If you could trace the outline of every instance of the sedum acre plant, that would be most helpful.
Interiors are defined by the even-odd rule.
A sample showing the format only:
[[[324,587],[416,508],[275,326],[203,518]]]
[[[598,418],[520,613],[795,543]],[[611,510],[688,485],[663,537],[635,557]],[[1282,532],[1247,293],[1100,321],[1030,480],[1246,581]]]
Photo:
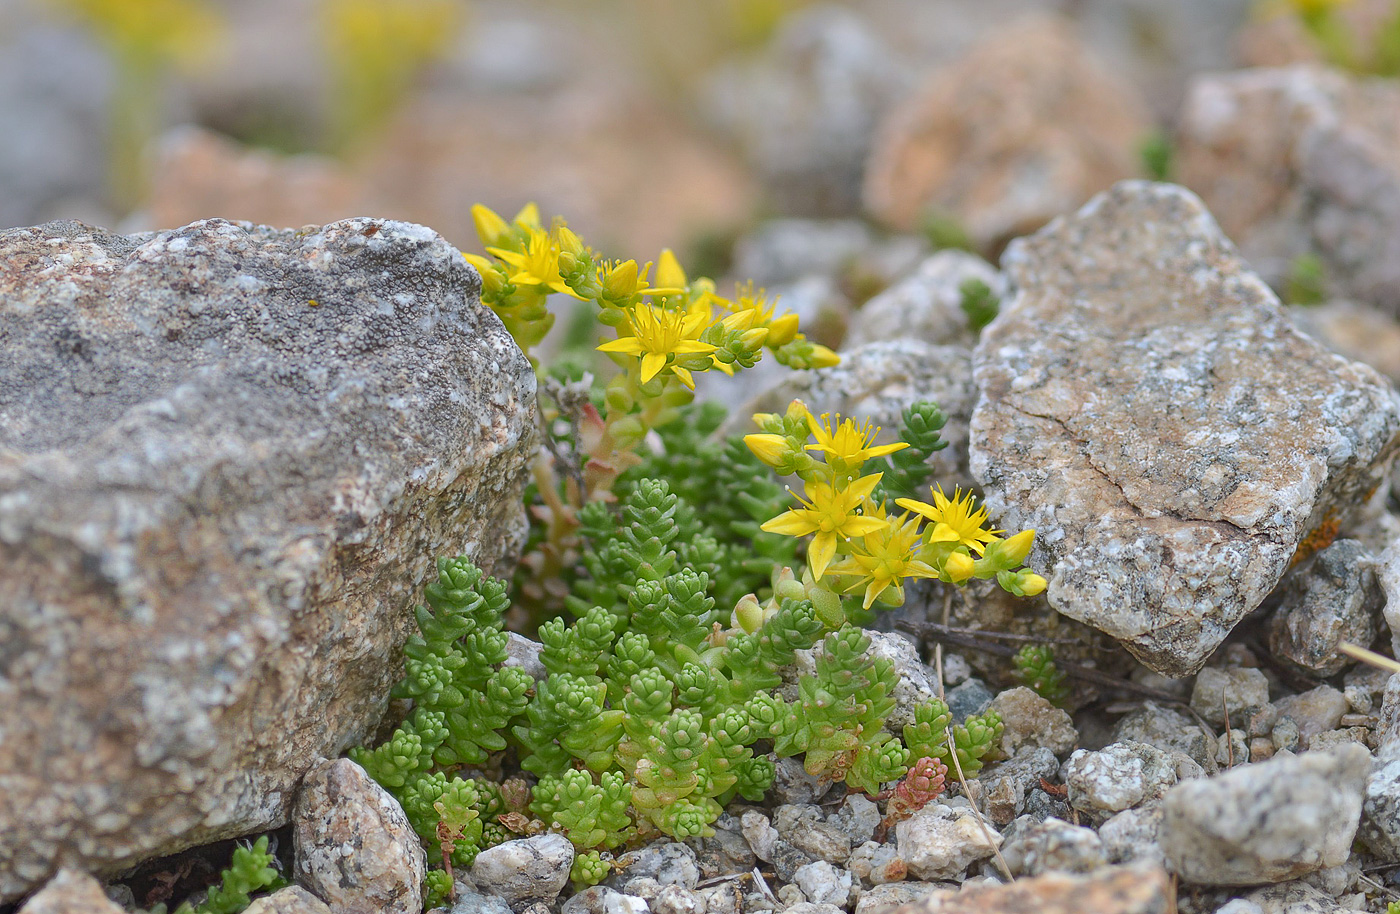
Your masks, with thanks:
[[[900,441],[878,445],[875,428],[834,417],[817,418],[797,402],[784,415],[758,416],[762,433],[717,441],[724,409],[691,403],[697,374],[749,368],[766,353],[797,369],[834,363],[836,356],[798,333],[796,319],[748,287],[722,299],[708,280],[689,278],[669,251],[654,265],[603,260],[558,219],[546,228],[532,206],[509,222],[480,206],[473,212],[489,257],[470,255],[489,303],[527,352],[540,344],[552,325],[551,296],[587,301],[605,336],[596,348],[617,370],[601,388],[585,373],[567,380],[545,375],[544,448],[528,498],[536,525],[513,590],[463,558],[441,559],[405,651],[405,677],[392,693],[413,707],[386,743],[350,755],[396,796],[442,871],[428,879],[429,898],[451,896],[451,866],[469,866],[481,849],[516,835],[555,829],[575,844],[574,884],[595,884],[609,873],[611,850],[659,835],[680,839],[713,834],[712,824],[731,800],[761,801],[774,780],[776,759],[796,756],[813,776],[914,808],[936,795],[952,767],[973,775],[999,743],[1001,722],[991,713],[955,725],[941,700],[918,707],[909,727],[889,727],[898,675],[859,626],[876,604],[899,605],[910,579],[935,578],[955,586],[975,577],[995,578],[1012,593],[1038,594],[1045,581],[1022,567],[1033,533],[1003,539],[968,495],[934,489],[920,502],[946,418],[934,403],[915,403],[904,412]],[[509,660],[506,616],[521,620],[536,622],[543,677],[537,681]],[[800,478],[806,495],[796,508],[772,471]],[[810,672],[797,674],[798,651],[812,651]]]

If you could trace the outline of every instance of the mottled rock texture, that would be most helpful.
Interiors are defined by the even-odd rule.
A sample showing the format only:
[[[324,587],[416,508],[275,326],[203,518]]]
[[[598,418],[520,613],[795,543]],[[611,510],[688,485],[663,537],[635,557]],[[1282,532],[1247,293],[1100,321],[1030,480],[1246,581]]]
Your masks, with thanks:
[[[957,61],[931,75],[927,83],[892,111],[873,147],[865,178],[864,200],[871,215],[896,227],[910,230],[935,210],[956,217],[979,248],[993,248],[1014,236],[1031,231],[1121,179],[1137,174],[1136,146],[1151,127],[1146,105],[1134,90],[1098,64],[1067,21],[1035,15],[995,29]]]
[[[1291,326],[1268,288],[1246,267],[1197,197],[1180,187],[1129,180],[1009,248],[1003,263],[1015,291],[974,352],[974,373],[981,395],[971,421],[970,461],[1001,527],[1038,530],[1029,564],[1049,577],[1047,596],[1054,609],[1114,636],[1150,668],[1173,677],[1194,674],[1237,622],[1271,591],[1295,556],[1302,556],[1382,482],[1398,441],[1400,407],[1388,384],[1374,370],[1330,354]]]
[[[1052,914],[1164,914],[1173,909],[1167,873],[1156,867],[1136,865],[1099,868],[1094,874],[1085,876],[1051,873],[1005,885],[986,884],[970,885],[960,891],[941,890],[901,909],[906,914]]]
[[[19,914],[120,914],[122,907],[109,899],[104,892],[101,884],[87,873],[64,867],[19,909]]]
[[[245,909],[244,914],[333,914],[332,909],[316,896],[299,886],[292,885],[256,899]]]
[[[399,803],[354,762],[344,758],[335,760],[320,760],[308,771],[297,794],[293,817],[296,881],[327,902],[335,914],[419,914],[423,908],[422,887],[426,864],[424,849]]]
[[[1178,122],[1176,163],[1178,180],[1200,193],[1246,258],[1277,288],[1283,287],[1296,256],[1314,252],[1323,259],[1331,292],[1366,301],[1400,317],[1400,155],[1400,87],[1394,80],[1350,78],[1334,70],[1304,65],[1201,76],[1191,89]]]
[[[1384,595],[1376,579],[1373,556],[1357,540],[1337,540],[1314,555],[1310,561],[1285,581],[1283,602],[1268,624],[1268,642],[1272,654],[1319,678],[1331,677],[1352,662],[1337,648],[1344,642],[1368,646],[1375,640]]]
[[[158,234],[124,237],[71,222],[0,233],[0,868],[0,901],[22,894],[63,864],[103,873],[208,841],[257,832],[286,821],[297,781],[313,762],[363,740],[382,713],[412,619],[409,608],[438,555],[466,553],[490,568],[514,551],[524,530],[519,493],[533,444],[534,374],[497,319],[477,302],[479,279],[454,249],[428,228],[357,218],[295,233],[213,220]]]

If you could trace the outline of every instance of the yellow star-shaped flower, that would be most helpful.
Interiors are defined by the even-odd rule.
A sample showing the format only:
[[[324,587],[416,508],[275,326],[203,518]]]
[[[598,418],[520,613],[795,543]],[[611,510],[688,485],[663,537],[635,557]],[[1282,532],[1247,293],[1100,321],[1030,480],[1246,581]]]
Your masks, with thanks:
[[[794,537],[812,535],[813,539],[808,551],[808,559],[814,576],[818,579],[822,577],[835,554],[838,537],[847,539],[865,536],[887,527],[890,522],[881,518],[865,516],[857,512],[879,481],[882,474],[876,473],[855,480],[840,491],[829,483],[809,481],[805,484],[806,498],[798,497],[805,507],[792,509],[764,523],[761,529]]]
[[[716,350],[713,345],[699,341],[698,337],[708,322],[708,308],[679,311],[660,308],[644,303],[635,307],[629,314],[633,334],[598,346],[599,351],[641,356],[641,381],[644,385],[667,367],[687,387],[694,390],[694,382],[689,370],[675,363],[675,356],[708,354]]]

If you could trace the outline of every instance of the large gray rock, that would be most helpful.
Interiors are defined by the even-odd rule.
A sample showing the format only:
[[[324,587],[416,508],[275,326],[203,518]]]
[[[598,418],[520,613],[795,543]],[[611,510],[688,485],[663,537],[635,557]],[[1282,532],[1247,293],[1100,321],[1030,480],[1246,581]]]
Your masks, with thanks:
[[[1352,744],[1327,752],[1315,752],[1242,766],[1210,778],[1185,782],[1172,789],[1163,800],[1163,819],[1158,837],[1170,868],[1186,882],[1208,885],[1245,885],[1289,880],[1347,860],[1360,818],[1366,783],[1371,770],[1371,757],[1364,747]]]
[[[1244,255],[1276,289],[1287,280],[1294,258],[1311,252],[1322,256],[1332,293],[1368,302],[1400,317],[1400,156],[1400,87],[1394,80],[1350,78],[1335,70],[1303,65],[1201,76],[1191,88],[1177,123],[1177,178],[1200,193]]]
[[[984,484],[999,527],[1039,531],[1028,564],[1047,574],[1050,605],[1115,637],[1153,670],[1176,677],[1196,672],[1235,624],[1271,591],[1312,532],[1338,521],[1383,481],[1400,432],[1400,406],[1389,386],[1374,370],[1329,354],[1284,319],[1272,293],[1243,263],[1196,196],[1180,187],[1129,180],[1031,237],[1014,241],[1003,262],[1015,291],[973,354],[980,397],[971,421],[971,470]]]
[[[0,661],[0,901],[21,894],[62,864],[106,872],[211,840],[257,832],[286,821],[298,779],[319,756],[333,757],[370,734],[401,671],[400,649],[413,620],[408,610],[438,555],[466,553],[490,569],[515,551],[524,530],[519,488],[534,445],[534,373],[493,314],[476,303],[480,280],[456,250],[429,229],[357,218],[295,233],[213,220],[158,234],[125,237],[66,222],[0,234]]]

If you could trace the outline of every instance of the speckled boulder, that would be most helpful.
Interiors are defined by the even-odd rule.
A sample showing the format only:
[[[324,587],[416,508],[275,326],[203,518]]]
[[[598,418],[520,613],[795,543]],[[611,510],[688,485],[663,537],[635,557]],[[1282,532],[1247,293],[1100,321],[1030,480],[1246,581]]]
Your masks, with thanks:
[[[0,232],[0,748],[0,903],[32,888],[62,864],[104,874],[211,840],[254,833],[286,822],[296,783],[313,761],[362,741],[382,714],[412,620],[410,608],[438,555],[466,553],[489,568],[515,552],[524,530],[520,494],[526,462],[534,450],[534,375],[496,317],[478,303],[479,277],[440,236],[420,226],[358,218],[298,232],[212,220],[157,234],[120,236],[72,222]]]
[[[1015,291],[974,351],[974,374],[981,395],[970,425],[970,470],[984,484],[998,527],[1038,530],[1029,565],[1048,576],[1048,600],[1057,611],[1111,634],[1152,670],[1175,677],[1195,673],[1236,623],[1272,590],[1296,555],[1307,554],[1384,480],[1400,434],[1400,400],[1375,370],[1328,353],[1293,327],[1264,283],[1249,270],[1196,196],[1177,186],[1127,181],[1009,248],[1002,262]]]

